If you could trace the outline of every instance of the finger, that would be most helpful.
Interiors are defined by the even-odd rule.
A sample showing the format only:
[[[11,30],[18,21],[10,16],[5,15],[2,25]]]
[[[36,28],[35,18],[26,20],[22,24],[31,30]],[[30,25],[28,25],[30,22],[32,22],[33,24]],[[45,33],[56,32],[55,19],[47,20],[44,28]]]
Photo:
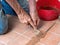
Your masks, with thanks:
[[[34,25],[36,26],[36,20],[33,20]]]
[[[24,24],[28,24],[27,20],[26,22],[25,20]]]
[[[21,21],[21,23],[27,24],[27,21]]]
[[[38,19],[37,22],[37,27],[39,25],[40,21],[40,19]]]
[[[31,21],[29,21],[30,25],[35,29],[37,27],[35,27],[33,22]]]

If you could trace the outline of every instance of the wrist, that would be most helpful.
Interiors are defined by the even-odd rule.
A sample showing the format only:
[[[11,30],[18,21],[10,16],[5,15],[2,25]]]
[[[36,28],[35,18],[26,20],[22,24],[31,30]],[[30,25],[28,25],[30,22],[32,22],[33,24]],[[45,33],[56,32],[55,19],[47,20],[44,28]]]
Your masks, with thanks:
[[[37,11],[33,12],[30,12],[31,17],[32,16],[37,15]]]

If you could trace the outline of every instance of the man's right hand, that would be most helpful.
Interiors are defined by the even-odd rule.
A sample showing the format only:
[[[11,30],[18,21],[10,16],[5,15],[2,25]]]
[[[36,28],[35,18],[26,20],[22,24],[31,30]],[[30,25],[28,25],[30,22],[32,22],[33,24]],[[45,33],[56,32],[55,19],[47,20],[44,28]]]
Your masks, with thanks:
[[[26,23],[26,24],[31,21],[32,21],[30,17],[26,12],[22,12],[22,13],[18,15],[19,21],[22,23]]]

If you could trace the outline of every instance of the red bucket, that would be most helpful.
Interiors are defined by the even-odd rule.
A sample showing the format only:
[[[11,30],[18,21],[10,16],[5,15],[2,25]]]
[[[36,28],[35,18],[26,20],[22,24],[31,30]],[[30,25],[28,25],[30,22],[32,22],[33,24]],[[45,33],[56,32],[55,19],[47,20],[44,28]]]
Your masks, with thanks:
[[[58,18],[58,16],[59,16],[57,11],[53,9],[48,7],[49,8],[42,8],[38,10],[38,14],[40,18],[40,19],[48,21],[54,20]]]
[[[58,0],[52,0],[54,1],[48,0],[38,0],[36,5],[39,17],[44,20],[51,21],[49,20],[54,20],[58,18],[59,14],[58,15],[59,11],[58,13],[57,11],[53,9],[43,8],[41,9],[40,7],[48,6],[49,8],[53,7],[55,7],[59,9],[60,9],[60,5],[59,7],[60,3]],[[48,2],[48,3],[47,4],[47,2]],[[49,7],[49,6],[50,6],[51,7]]]

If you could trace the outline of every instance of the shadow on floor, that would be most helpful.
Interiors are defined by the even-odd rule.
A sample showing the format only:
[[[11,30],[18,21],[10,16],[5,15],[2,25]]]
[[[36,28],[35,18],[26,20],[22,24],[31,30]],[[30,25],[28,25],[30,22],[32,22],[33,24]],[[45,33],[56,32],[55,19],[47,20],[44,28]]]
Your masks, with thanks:
[[[40,22],[38,26],[37,26],[39,30],[44,24],[44,23],[41,19]]]
[[[19,20],[18,20],[17,16],[8,16],[8,29],[7,33],[11,31],[12,31],[12,29],[16,26],[16,22],[17,24]]]

